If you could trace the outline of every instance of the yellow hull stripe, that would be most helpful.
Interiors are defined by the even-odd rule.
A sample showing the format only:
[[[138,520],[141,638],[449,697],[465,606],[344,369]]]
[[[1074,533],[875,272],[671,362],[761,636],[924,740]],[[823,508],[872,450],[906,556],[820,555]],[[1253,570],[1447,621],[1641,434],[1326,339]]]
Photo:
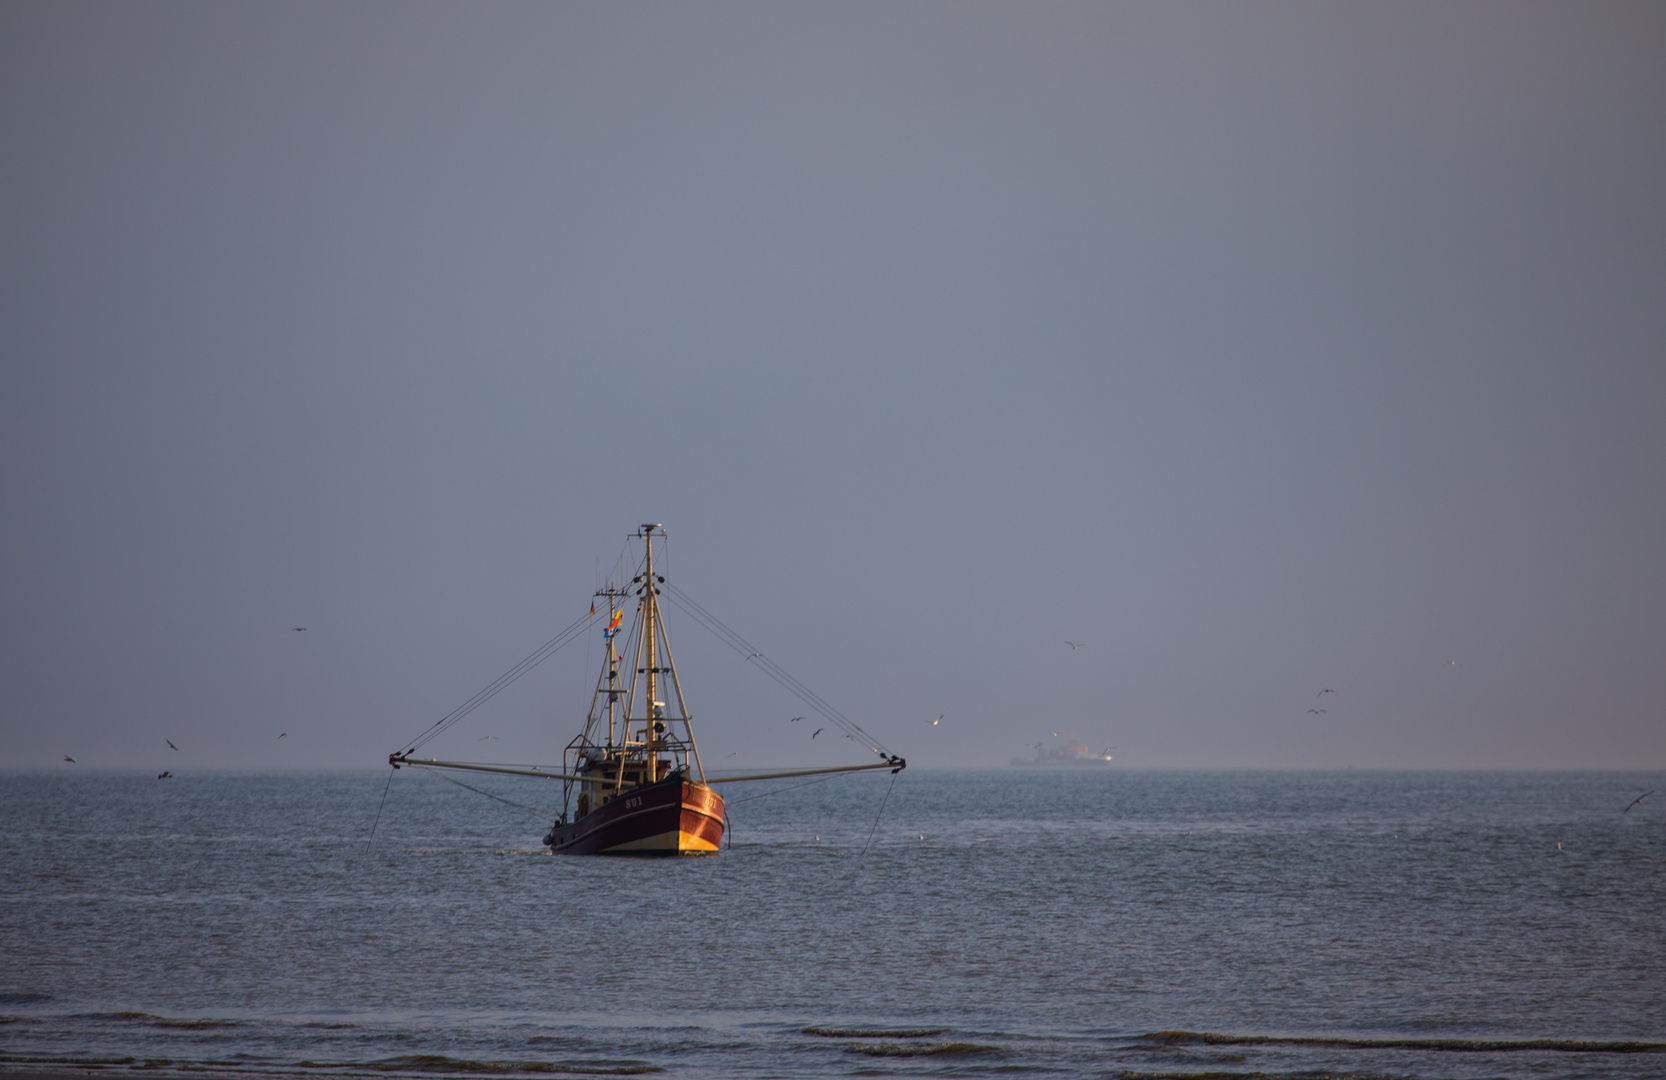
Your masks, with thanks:
[[[685,831],[680,830],[676,832],[668,832],[617,845],[604,849],[607,852],[621,852],[642,851],[665,852],[670,851],[696,853],[701,852],[714,852],[719,850],[718,845]]]

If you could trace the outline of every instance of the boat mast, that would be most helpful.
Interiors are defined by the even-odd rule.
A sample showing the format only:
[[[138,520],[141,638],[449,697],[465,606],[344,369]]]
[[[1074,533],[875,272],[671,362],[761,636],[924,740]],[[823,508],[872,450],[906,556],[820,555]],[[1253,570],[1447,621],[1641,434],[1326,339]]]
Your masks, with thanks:
[[[671,678],[672,687],[676,697],[678,714],[682,719],[689,752],[693,757],[696,772],[701,783],[705,783],[706,779],[692,727],[692,719],[681,691],[680,684],[668,637],[664,635],[662,628],[665,662],[664,666]]]
[[[645,782],[651,784],[657,781],[658,752],[662,741],[656,728],[662,727],[662,707],[658,699],[657,680],[657,612],[655,574],[653,564],[652,540],[657,524],[644,524],[642,529],[645,545],[645,571],[643,577],[643,655],[645,665],[647,718],[644,734],[647,752]]]
[[[631,684],[625,703],[625,745],[643,753],[643,782],[652,783],[664,778],[660,768],[692,770],[702,783],[706,781],[692,727],[692,718],[680,686],[669,640],[658,605],[659,586],[664,582],[654,564],[652,541],[656,534],[662,538],[666,535],[661,525],[644,523],[636,535],[645,542],[642,572],[630,582],[637,587],[639,618]],[[641,677],[642,707],[638,711],[636,679]],[[629,726],[634,723],[642,724],[639,735]],[[671,692],[661,699],[668,681]],[[667,761],[660,758],[661,752],[669,753]]]
[[[616,722],[618,699],[625,692],[618,683],[620,656],[614,642],[615,635],[611,628],[604,631],[605,656],[603,668],[599,674],[580,744],[587,746],[595,744],[600,738],[600,728],[604,710],[606,721],[606,736],[604,746],[611,748],[615,745],[616,737],[623,737],[622,727]],[[606,607],[603,615],[611,622],[615,609],[629,593],[609,584],[595,592],[593,597],[602,599]]]
[[[607,656],[606,654],[607,674],[609,688],[607,706],[607,737],[606,746],[611,750],[615,743],[615,715],[619,692],[617,688],[618,659],[613,638],[610,634],[606,640]]]

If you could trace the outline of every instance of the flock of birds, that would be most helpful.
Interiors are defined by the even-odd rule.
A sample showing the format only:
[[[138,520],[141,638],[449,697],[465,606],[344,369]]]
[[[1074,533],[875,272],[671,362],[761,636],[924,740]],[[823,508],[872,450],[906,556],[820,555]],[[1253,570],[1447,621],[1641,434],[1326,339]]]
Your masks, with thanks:
[[[935,718],[924,722],[926,726],[934,728],[940,727],[946,718],[946,714],[940,714]],[[1066,640],[1064,643],[1074,652],[1087,644]],[[828,729],[824,726],[816,728],[809,737],[813,740]],[[789,719],[790,724],[805,721],[806,716],[796,716]],[[761,658],[763,654],[755,652],[744,658],[749,661],[755,658]],[[854,736],[846,733],[845,738],[854,741]],[[730,753],[729,757],[734,757],[739,755]]]
[[[172,751],[179,752],[180,748],[169,739],[165,737],[164,742]],[[168,769],[158,774],[157,779],[166,779],[173,778],[173,774]],[[65,762],[74,764],[79,762],[73,756],[66,754],[62,756]],[[278,734],[277,739],[283,739],[288,737],[288,732]],[[303,631],[306,628],[295,628]]]
[[[1634,798],[1621,812],[1626,813],[1656,792],[1654,788]],[[1327,715],[1327,709],[1316,707],[1307,708],[1306,712],[1317,717]],[[1074,652],[1086,646],[1086,643],[1067,640],[1063,642]],[[938,727],[945,720],[945,713],[925,723],[930,727]],[[1315,697],[1322,700],[1326,694],[1336,695],[1334,688],[1322,688]],[[824,725],[811,732],[812,741],[828,729]],[[179,747],[166,737],[163,742],[172,750],[178,753]],[[158,779],[172,778],[172,771],[165,770],[158,775]],[[65,753],[63,760],[68,763],[78,763],[73,756]],[[475,741],[496,740],[496,735],[484,735]],[[806,720],[806,716],[794,716],[788,722],[795,723]],[[299,626],[290,628],[292,632],[306,632],[306,627]],[[1455,659],[1446,661],[1445,666],[1459,666],[1459,662]],[[762,653],[752,653],[747,660],[762,656]],[[277,739],[288,738],[288,732],[278,734]],[[845,738],[854,741],[854,736],[846,733]],[[740,756],[738,751],[727,756],[732,757]],[[1061,733],[1053,732],[1055,737]]]
[[[1306,710],[1307,714],[1313,715],[1317,717],[1327,715],[1327,709],[1316,707],[1311,707]],[[1329,688],[1325,688],[1320,690],[1316,697],[1321,698],[1327,694],[1335,694],[1336,690]],[[1441,666],[1454,667],[1459,666],[1459,661],[1453,659],[1449,659]]]
[[[169,739],[164,738],[165,744],[172,750],[179,752],[179,747]],[[158,779],[165,779],[172,778],[173,774],[165,769],[162,773],[158,774]],[[68,763],[77,763],[76,759],[69,754],[65,754],[63,760]],[[299,626],[291,628],[291,632],[305,632],[308,627]],[[288,732],[278,734],[277,739],[283,739],[288,737]],[[493,738],[492,735],[485,738]]]

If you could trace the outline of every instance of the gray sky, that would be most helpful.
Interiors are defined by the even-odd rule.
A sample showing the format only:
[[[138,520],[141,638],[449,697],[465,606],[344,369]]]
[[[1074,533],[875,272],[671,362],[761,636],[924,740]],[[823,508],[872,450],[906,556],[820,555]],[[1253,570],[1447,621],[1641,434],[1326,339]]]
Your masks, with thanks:
[[[637,522],[665,522],[673,580],[916,764],[998,764],[1066,728],[1132,766],[1666,767],[1666,6],[1657,3],[1065,4],[86,4],[13,0],[0,11],[0,761],[13,766],[372,765],[580,614]],[[794,702],[674,611],[670,628],[708,762],[820,764],[849,751],[805,743]],[[474,716],[434,752],[546,761],[574,734],[598,652],[571,648]]]

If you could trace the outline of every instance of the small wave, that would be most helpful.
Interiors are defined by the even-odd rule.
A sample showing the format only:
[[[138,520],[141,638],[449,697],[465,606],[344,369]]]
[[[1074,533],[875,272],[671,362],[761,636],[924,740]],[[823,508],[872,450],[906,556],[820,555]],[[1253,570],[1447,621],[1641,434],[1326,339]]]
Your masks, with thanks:
[[[313,1069],[366,1070],[391,1073],[427,1073],[513,1076],[522,1074],[639,1075],[663,1071],[660,1067],[638,1060],[590,1059],[564,1062],[518,1061],[477,1061],[440,1055],[408,1055],[368,1062],[323,1062],[303,1061],[298,1063],[299,1068]]]
[[[147,1026],[182,1029],[200,1029],[247,1026],[246,1022],[233,1020],[204,1019],[184,1020],[167,1018],[143,1012],[127,1011],[76,1014],[68,1018],[78,1020],[101,1020],[143,1024]]]
[[[940,1043],[933,1045],[907,1044],[875,1044],[855,1043],[846,1047],[846,1052],[878,1057],[957,1056],[984,1053],[1000,1053],[999,1047],[969,1043]]]
[[[109,1066],[131,1066],[137,1061],[132,1057],[114,1057],[110,1058],[78,1056],[56,1057],[41,1057],[6,1055],[0,1054],[0,1064],[8,1065],[23,1064],[59,1066],[93,1069]]]
[[[1160,1031],[1136,1037],[1141,1041],[1166,1045],[1198,1044],[1213,1045],[1304,1045],[1367,1049],[1398,1049],[1465,1052],[1546,1051],[1580,1053],[1666,1053],[1666,1042],[1547,1039],[1508,1040],[1415,1038],[1411,1039],[1278,1036],[1233,1036],[1206,1032]]]
[[[0,1006],[36,1004],[53,1000],[52,995],[34,992],[11,992],[9,993],[0,993]]]
[[[1177,1072],[1173,1071],[1153,1072],[1123,1070],[1113,1074],[1118,1080],[1418,1080],[1403,1074],[1394,1075],[1353,1073],[1318,1073],[1307,1071],[1289,1073],[1245,1072],[1235,1071]]]
[[[890,1029],[848,1029],[815,1027],[802,1028],[802,1034],[839,1038],[928,1038],[944,1034],[949,1029],[943,1028]]]

